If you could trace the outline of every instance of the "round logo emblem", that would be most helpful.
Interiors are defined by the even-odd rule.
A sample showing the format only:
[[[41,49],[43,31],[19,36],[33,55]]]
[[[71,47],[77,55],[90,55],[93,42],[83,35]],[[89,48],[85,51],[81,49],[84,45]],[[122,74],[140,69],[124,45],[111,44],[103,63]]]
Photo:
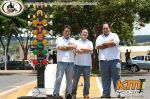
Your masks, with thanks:
[[[24,5],[19,1],[15,0],[7,0],[5,1],[1,4],[0,9],[3,14],[7,16],[16,16],[22,13],[24,9]]]

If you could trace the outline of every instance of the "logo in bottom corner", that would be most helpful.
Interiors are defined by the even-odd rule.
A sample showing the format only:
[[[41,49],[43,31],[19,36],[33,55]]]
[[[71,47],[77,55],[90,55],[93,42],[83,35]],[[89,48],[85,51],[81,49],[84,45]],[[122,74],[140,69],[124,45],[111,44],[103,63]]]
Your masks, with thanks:
[[[120,94],[129,94],[142,93],[144,89],[144,84],[146,80],[144,79],[140,79],[138,80],[123,80],[125,81],[118,80],[116,88],[116,92]]]

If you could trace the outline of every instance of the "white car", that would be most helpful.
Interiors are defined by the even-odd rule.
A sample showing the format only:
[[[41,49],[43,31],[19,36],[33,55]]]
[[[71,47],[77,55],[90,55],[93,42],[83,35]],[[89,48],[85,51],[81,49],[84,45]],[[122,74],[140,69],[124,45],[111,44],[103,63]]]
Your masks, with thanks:
[[[150,68],[150,55],[145,55],[141,56],[137,56],[133,57],[128,60],[128,67],[130,67],[130,70],[133,72],[137,72],[141,69],[145,69],[149,70]]]

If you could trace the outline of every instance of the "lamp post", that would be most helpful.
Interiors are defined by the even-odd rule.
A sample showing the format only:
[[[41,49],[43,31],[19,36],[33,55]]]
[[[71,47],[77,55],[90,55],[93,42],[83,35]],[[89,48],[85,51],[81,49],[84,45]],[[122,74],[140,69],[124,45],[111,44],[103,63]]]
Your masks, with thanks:
[[[6,45],[4,43],[5,48],[4,49],[4,54],[3,58],[5,65],[4,69],[7,70],[7,54],[6,49],[7,51]],[[6,40],[3,41],[6,42]]]
[[[5,62],[5,70],[7,70],[7,58],[6,47],[5,48],[5,58],[4,56]]]

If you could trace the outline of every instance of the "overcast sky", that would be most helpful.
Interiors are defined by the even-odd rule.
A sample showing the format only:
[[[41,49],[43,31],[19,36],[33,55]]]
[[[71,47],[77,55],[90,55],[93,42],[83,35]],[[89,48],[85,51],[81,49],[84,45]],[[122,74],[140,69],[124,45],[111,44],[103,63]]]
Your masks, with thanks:
[[[150,35],[150,24],[146,24],[148,25],[145,25],[145,27],[142,27],[142,28],[138,30],[134,30],[134,35]]]

